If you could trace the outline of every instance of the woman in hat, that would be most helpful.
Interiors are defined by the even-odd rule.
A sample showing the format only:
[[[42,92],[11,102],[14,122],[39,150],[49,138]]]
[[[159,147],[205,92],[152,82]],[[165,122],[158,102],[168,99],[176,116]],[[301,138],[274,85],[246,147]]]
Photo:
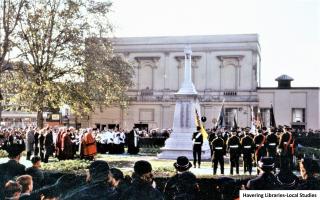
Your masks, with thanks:
[[[196,177],[192,172],[189,172],[189,170],[192,166],[191,162],[189,161],[187,157],[183,156],[179,156],[174,164],[174,166],[177,172],[174,176],[169,179],[165,186],[164,191],[164,196],[166,200],[177,199],[198,199],[199,193],[199,186],[197,182]]]

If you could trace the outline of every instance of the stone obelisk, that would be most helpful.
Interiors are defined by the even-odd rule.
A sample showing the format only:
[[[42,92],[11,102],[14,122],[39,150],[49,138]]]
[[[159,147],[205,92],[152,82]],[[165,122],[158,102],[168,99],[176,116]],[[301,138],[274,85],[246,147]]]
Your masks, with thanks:
[[[196,116],[195,110],[197,110],[200,118],[201,116],[200,107],[198,98],[198,94],[192,81],[191,77],[191,72],[192,52],[189,46],[184,49],[185,57],[184,80],[180,89],[175,95],[177,100],[176,101],[174,116],[173,127],[173,132],[170,136],[165,143],[165,147],[161,148],[161,152],[158,156],[158,158],[165,159],[175,159],[179,156],[185,156],[189,158],[189,159],[193,159],[192,152],[193,145],[192,140],[192,135],[196,130],[196,126],[195,122]],[[209,145],[207,140],[204,140],[204,143],[202,147],[202,159],[210,159],[210,150]]]

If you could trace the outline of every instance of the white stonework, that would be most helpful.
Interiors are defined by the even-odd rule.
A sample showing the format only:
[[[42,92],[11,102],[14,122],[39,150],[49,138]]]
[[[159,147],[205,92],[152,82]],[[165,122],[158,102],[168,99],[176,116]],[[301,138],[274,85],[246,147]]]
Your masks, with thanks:
[[[225,98],[225,109],[232,113],[236,113],[239,126],[250,126],[250,106],[266,108],[270,108],[270,99],[277,98],[281,95],[281,100],[275,101],[275,115],[277,121],[290,125],[293,107],[298,105],[287,105],[295,103],[294,98],[299,98],[299,103],[302,97],[289,95],[285,91],[274,88],[265,89],[261,87],[260,45],[257,34],[246,34],[243,35],[184,36],[164,37],[144,37],[118,38],[112,39],[115,53],[121,55],[135,66],[134,85],[127,93],[131,99],[129,107],[123,110],[116,107],[97,109],[87,117],[83,117],[80,122],[83,127],[87,126],[104,125],[119,123],[121,128],[130,129],[136,124],[146,124],[149,130],[156,128],[162,129],[173,128],[175,105],[177,99],[175,95],[183,84],[184,70],[184,47],[189,44],[192,49],[191,79],[197,92],[200,106],[199,112],[208,119],[204,126],[212,128],[220,110],[221,103]],[[308,89],[301,88],[301,92],[307,92],[305,104],[299,106],[304,106],[306,114],[306,128],[320,129],[319,113],[319,88],[314,88],[310,94]],[[277,93],[275,98],[264,93]],[[288,90],[294,93],[295,89]],[[232,114],[228,118],[233,119]]]
[[[175,95],[177,99],[175,107],[174,117],[173,124],[173,132],[167,140],[166,139],[165,146],[160,150],[162,151],[158,156],[158,158],[165,159],[175,159],[179,156],[185,156],[191,159],[193,158],[192,139],[192,135],[196,130],[195,120],[196,118],[196,109],[199,113],[200,109],[197,93],[191,79],[191,58],[192,52],[190,47],[187,47],[184,52],[185,54],[184,80],[182,86],[179,90]],[[202,159],[210,159],[210,148],[207,140],[205,140],[202,149]]]

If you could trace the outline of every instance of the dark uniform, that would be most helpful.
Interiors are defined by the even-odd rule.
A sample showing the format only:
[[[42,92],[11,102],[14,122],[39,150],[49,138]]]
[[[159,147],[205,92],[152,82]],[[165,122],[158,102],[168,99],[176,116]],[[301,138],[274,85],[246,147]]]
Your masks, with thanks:
[[[209,144],[213,143],[212,142],[216,137],[216,136],[215,132],[210,131],[209,134],[208,138]],[[214,149],[212,149],[212,145],[210,145],[211,159],[212,158]]]
[[[201,133],[199,131],[195,132],[194,132],[192,137],[193,143],[193,163],[195,168],[196,166],[197,160],[198,162],[198,166],[200,169],[201,161],[201,154],[203,141],[203,137]]]
[[[254,137],[255,151],[255,162],[257,163],[261,158],[262,157],[266,156],[266,152],[265,145],[266,137],[264,135],[260,134]],[[259,175],[259,171],[258,169],[258,173]]]
[[[267,135],[266,140],[267,156],[269,157],[273,157],[275,159],[277,156],[277,148],[278,144],[279,144],[277,135],[273,132],[271,134]]]
[[[227,142],[227,147],[229,151],[230,155],[230,174],[233,175],[233,167],[236,167],[236,173],[239,174],[239,166],[240,148],[240,139],[235,135],[234,135],[230,137]]]
[[[278,147],[280,151],[280,167],[281,165],[285,165],[287,166],[291,169],[293,169],[293,149],[294,147],[292,135],[290,132],[285,132],[280,136],[279,147]],[[285,163],[285,164],[283,163],[284,161]]]
[[[226,153],[226,148],[225,143],[220,134],[219,136],[212,141],[211,146],[213,153],[212,159],[213,165],[213,174],[215,175],[217,171],[218,166],[218,162],[220,164],[220,168],[221,174],[224,174],[224,157],[223,157]]]
[[[244,173],[248,171],[251,176],[252,170],[252,164],[253,160],[252,159],[252,155],[254,152],[254,142],[252,138],[247,134],[246,136],[241,139],[241,147],[243,155],[243,161]]]

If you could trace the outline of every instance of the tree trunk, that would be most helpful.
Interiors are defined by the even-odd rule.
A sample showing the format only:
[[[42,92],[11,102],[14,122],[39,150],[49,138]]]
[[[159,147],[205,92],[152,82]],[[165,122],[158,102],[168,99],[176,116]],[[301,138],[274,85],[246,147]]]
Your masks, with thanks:
[[[44,125],[43,112],[44,111],[38,111],[37,114],[37,127],[41,129],[42,129]]]

